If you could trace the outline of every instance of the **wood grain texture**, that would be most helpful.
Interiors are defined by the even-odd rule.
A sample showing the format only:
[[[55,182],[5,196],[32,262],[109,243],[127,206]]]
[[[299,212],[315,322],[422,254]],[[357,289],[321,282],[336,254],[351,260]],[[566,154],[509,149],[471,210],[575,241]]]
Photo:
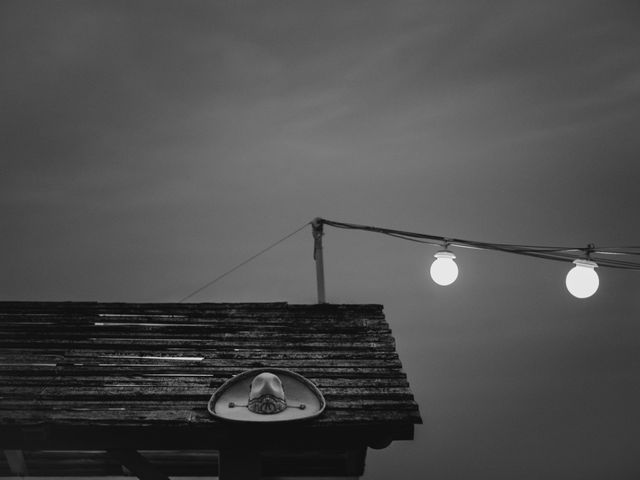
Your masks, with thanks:
[[[413,437],[413,425],[422,421],[395,347],[395,342],[380,305],[291,305],[283,303],[205,304],[138,304],[83,302],[0,302],[0,446],[4,449],[41,450],[63,445],[80,449],[143,448],[135,443],[153,431],[152,447],[203,449],[227,447],[237,439],[238,429],[212,418],[205,409],[208,399],[223,382],[244,370],[261,367],[291,368],[316,384],[326,397],[327,407],[323,415],[313,421],[262,431],[239,429],[255,438],[257,448],[278,436],[285,446],[332,448],[342,442],[359,451],[366,445]],[[119,467],[101,452],[83,461],[66,458],[68,470],[118,472]],[[44,464],[57,456],[31,453],[28,458],[40,458]],[[299,440],[287,444],[292,435]]]

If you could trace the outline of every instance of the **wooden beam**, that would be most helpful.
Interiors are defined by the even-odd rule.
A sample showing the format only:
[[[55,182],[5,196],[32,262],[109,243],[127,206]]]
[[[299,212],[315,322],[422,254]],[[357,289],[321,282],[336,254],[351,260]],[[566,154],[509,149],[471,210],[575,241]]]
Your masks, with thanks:
[[[141,480],[170,480],[168,476],[161,472],[137,451],[130,449],[109,449],[108,453]]]
[[[307,476],[268,476],[266,477],[262,477],[262,480],[316,480],[359,480],[361,476],[315,476],[311,477]]]
[[[24,455],[22,450],[3,450],[11,471],[15,475],[20,476],[24,476],[28,475],[27,467],[25,462]]]
[[[321,218],[315,218],[312,223],[312,233],[314,240],[314,258],[316,265],[317,293],[317,303],[322,304],[326,303],[324,271],[322,239],[323,233],[323,224]]]
[[[258,451],[249,449],[238,449],[224,449],[219,451],[219,480],[260,480],[262,468],[260,455]]]
[[[358,477],[364,474],[367,449],[366,446],[355,449],[347,450],[346,457],[346,473],[353,476]]]

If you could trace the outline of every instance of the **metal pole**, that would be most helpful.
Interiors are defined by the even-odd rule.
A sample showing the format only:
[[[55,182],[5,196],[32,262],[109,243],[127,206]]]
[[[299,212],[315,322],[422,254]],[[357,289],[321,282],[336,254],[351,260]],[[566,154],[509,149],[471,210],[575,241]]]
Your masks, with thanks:
[[[323,222],[321,218],[315,218],[312,222],[312,233],[314,240],[314,257],[316,265],[317,295],[317,303],[320,304],[326,303],[323,257],[322,239],[323,233]]]

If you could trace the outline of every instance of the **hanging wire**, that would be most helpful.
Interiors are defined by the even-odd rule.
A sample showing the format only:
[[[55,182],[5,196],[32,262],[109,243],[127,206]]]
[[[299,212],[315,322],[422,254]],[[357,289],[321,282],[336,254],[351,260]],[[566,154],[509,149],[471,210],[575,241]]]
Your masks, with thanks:
[[[640,246],[610,247],[596,247],[590,244],[585,247],[545,246],[493,243],[447,237],[392,229],[374,226],[370,226],[340,222],[319,218],[321,223],[335,228],[373,232],[413,242],[442,247],[446,244],[450,246],[457,247],[496,251],[550,260],[569,262],[589,256],[593,260],[597,262],[600,267],[605,267],[632,270],[640,270],[640,263],[618,258],[608,258],[602,256],[640,256]]]
[[[597,247],[592,244],[582,247],[548,246],[527,245],[485,242],[433,235],[358,224],[339,222],[316,217],[315,222],[320,225],[326,225],[342,229],[366,231],[380,234],[408,241],[440,247],[448,246],[480,250],[489,250],[563,262],[572,262],[577,259],[589,257],[601,267],[605,267],[640,271],[640,263],[619,258],[625,256],[640,256],[640,246],[617,246]],[[278,245],[305,228],[314,222],[306,222],[302,226],[261,250],[192,292],[181,299],[178,303],[184,302]],[[614,255],[618,258],[609,258]]]
[[[228,275],[234,272],[243,266],[265,253],[307,227],[312,222],[306,222],[305,224],[273,243],[258,252],[220,275],[215,278],[178,301],[178,303],[182,303],[192,297],[216,283]]]

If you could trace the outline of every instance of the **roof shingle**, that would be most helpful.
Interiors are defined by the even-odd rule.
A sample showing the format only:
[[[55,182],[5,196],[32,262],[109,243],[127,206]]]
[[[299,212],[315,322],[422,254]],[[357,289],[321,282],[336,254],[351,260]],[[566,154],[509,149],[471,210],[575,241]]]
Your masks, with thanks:
[[[296,371],[314,382],[324,394],[328,406],[320,418],[300,424],[261,430],[261,435],[250,434],[255,441],[268,438],[285,446],[293,433],[296,446],[345,443],[374,445],[413,437],[413,425],[422,421],[397,354],[393,338],[380,305],[292,305],[285,303],[150,304],[71,302],[0,302],[0,442],[4,448],[108,448],[111,442],[129,442],[133,448],[214,448],[234,442],[238,429],[211,417],[206,408],[209,397],[226,379],[245,370],[261,367],[280,367]]]

